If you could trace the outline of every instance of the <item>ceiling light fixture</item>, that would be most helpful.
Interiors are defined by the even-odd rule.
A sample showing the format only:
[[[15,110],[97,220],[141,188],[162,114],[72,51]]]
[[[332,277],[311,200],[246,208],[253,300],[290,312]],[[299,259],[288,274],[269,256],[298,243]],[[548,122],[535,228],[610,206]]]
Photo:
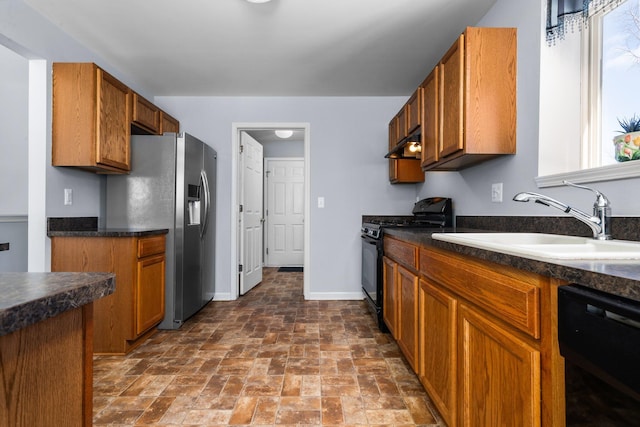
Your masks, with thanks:
[[[278,129],[280,130],[275,130],[275,134],[280,138],[285,139],[289,138],[293,135],[293,131],[291,130],[282,130]]]
[[[272,0],[247,0],[248,2],[253,3],[265,3],[270,1]]]

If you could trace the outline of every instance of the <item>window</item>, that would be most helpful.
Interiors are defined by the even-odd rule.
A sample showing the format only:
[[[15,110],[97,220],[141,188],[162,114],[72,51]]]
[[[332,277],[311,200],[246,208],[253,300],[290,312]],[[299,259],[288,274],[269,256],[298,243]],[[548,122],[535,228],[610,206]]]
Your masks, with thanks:
[[[591,102],[583,103],[589,107],[582,160],[583,169],[616,164],[620,161],[631,160],[636,147],[640,148],[640,139],[638,145],[632,144],[631,150],[627,148],[626,152],[616,153],[613,138],[624,133],[619,121],[628,122],[640,116],[640,0],[628,0],[616,8],[595,13],[589,17],[589,24],[582,39],[588,41],[589,51],[585,56],[589,74],[589,82],[585,86],[588,91],[587,98]]]
[[[565,179],[583,183],[640,176],[640,162],[624,161],[617,160],[613,137],[622,135],[623,131],[618,121],[628,121],[633,118],[640,118],[640,0],[592,2],[587,24],[576,39],[581,39],[582,46],[581,59],[581,96],[580,104],[581,126],[580,143],[560,153],[564,157],[571,157],[570,151],[575,153],[575,162],[567,161],[555,170],[547,171],[548,175],[535,178],[539,187],[558,185]],[[636,147],[640,150],[640,138],[637,146],[632,145],[626,159],[632,160]],[[570,40],[564,40],[548,49],[567,49],[562,44]],[[554,65],[564,66],[565,62],[557,61]],[[556,122],[553,127],[557,130],[561,123]],[[571,115],[571,107],[563,113]],[[568,49],[577,48],[574,42]],[[609,4],[605,8],[600,4]],[[636,159],[640,158],[639,150]],[[557,74],[558,69],[552,71]]]

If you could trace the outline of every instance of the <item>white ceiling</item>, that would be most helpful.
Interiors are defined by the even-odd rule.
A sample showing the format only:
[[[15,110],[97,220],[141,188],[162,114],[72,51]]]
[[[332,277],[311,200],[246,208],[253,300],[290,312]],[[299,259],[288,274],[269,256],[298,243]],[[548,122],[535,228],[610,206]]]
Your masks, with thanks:
[[[253,4],[243,0],[23,0],[73,37],[96,52],[120,71],[141,80],[154,96],[190,95],[239,96],[404,96],[412,92],[467,25],[474,25],[497,0],[276,0],[263,4]]]

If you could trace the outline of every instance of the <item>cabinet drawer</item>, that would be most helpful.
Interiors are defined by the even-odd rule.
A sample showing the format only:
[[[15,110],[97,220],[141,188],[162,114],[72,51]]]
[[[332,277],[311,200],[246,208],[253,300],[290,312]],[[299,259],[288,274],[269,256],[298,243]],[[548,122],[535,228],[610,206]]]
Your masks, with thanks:
[[[399,263],[411,268],[417,271],[418,251],[417,246],[401,241],[385,237],[384,240],[384,255]]]
[[[165,235],[151,237],[147,238],[143,238],[138,241],[138,245],[137,254],[138,258],[142,258],[148,256],[165,252]]]
[[[420,248],[420,273],[437,282],[495,316],[536,339],[540,338],[540,288],[545,277],[509,267],[487,262],[480,262],[448,252],[431,249]]]

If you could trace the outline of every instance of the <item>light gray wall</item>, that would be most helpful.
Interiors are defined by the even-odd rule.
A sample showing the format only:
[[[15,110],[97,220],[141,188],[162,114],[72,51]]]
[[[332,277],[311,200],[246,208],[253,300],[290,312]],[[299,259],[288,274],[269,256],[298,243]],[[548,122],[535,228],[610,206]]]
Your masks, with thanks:
[[[27,143],[28,123],[28,61],[23,57],[0,45],[0,216],[27,215],[27,209],[28,147]]]
[[[28,176],[28,61],[23,57],[0,45],[0,243],[10,243],[10,250],[0,252],[0,272],[20,272],[27,271],[27,252]]]
[[[233,123],[310,123],[310,154],[310,186],[311,210],[307,217],[310,222],[311,294],[360,293],[360,241],[359,232],[362,214],[409,214],[415,199],[415,185],[393,186],[388,183],[387,160],[383,158],[387,145],[387,123],[405,102],[405,97],[288,97],[156,97],[155,102],[160,106],[175,111],[181,122],[181,127],[211,145],[218,153],[218,171],[217,194],[218,199],[217,226],[218,233],[216,269],[216,294],[230,294],[236,278],[231,269],[231,238],[234,228],[231,223],[231,156]],[[326,205],[324,209],[317,209],[318,196],[325,197]]]

